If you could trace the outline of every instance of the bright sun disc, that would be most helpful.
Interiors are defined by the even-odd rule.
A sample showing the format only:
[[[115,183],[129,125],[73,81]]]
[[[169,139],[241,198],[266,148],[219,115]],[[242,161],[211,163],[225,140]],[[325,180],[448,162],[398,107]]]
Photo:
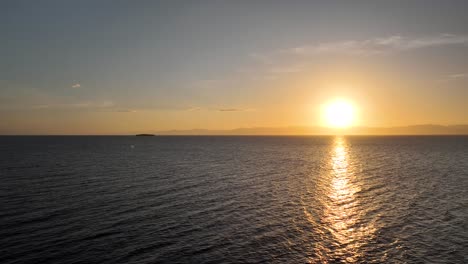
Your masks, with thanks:
[[[355,115],[354,106],[350,103],[343,100],[337,100],[330,103],[325,106],[325,120],[328,126],[340,128],[343,128],[351,126],[354,120],[354,113]]]

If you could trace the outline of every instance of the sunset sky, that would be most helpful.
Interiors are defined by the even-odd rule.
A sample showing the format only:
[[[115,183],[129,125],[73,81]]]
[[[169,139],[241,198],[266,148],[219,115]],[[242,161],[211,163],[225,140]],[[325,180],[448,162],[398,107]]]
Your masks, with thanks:
[[[427,1],[97,1],[1,1],[0,10],[0,134],[120,134],[179,129],[230,129],[242,127],[324,126],[322,108],[337,98],[352,102],[355,112],[354,126],[399,126],[421,124],[468,124],[468,1]]]

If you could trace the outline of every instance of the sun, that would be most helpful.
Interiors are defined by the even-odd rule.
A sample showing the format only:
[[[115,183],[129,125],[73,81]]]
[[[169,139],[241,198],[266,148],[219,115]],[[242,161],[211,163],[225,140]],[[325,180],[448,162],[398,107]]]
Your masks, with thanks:
[[[329,103],[325,105],[324,110],[324,118],[327,126],[338,128],[345,128],[351,126],[355,120],[355,108],[353,104],[347,101],[342,99],[338,99]]]

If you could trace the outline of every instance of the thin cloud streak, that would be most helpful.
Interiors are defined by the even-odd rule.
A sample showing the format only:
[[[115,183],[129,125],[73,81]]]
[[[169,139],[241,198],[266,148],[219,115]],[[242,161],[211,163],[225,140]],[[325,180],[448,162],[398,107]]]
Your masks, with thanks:
[[[259,63],[265,65],[265,73],[262,79],[267,80],[273,80],[281,75],[302,72],[307,69],[306,64],[307,60],[323,55],[342,55],[366,57],[390,54],[398,52],[405,52],[418,49],[451,46],[468,46],[468,35],[440,34],[438,35],[417,38],[411,37],[406,37],[399,35],[394,35],[383,37],[379,37],[362,40],[347,40],[332,42],[321,42],[314,44],[310,44],[290,48],[275,50],[263,53],[253,53],[249,54],[250,58]],[[446,78],[452,80],[466,77],[466,74],[459,74]],[[246,69],[242,72],[249,72]],[[295,61],[291,63],[291,58]]]
[[[255,109],[250,109],[234,108],[222,108],[218,109],[218,111],[223,112],[236,112],[251,111]]]
[[[453,74],[448,76],[448,78],[453,80],[454,79],[460,79],[468,77],[468,73],[459,73],[457,74]]]
[[[110,108],[115,106],[115,104],[111,101],[106,101],[101,101],[97,102],[89,101],[73,103],[63,104],[49,104],[35,105],[31,108],[36,109],[85,109],[90,108],[88,109]]]
[[[329,53],[341,53],[353,55],[370,55],[383,54],[395,51],[401,51],[433,47],[437,47],[449,45],[468,45],[468,36],[460,36],[448,34],[441,34],[443,35],[421,38],[412,38],[396,35],[382,38],[378,38],[363,40],[350,40],[339,42],[320,43],[316,45],[308,45],[297,47],[283,51],[286,53],[300,55],[309,55]]]
[[[200,107],[189,107],[191,108],[187,108],[186,111],[192,112],[195,111],[199,111],[203,109]]]
[[[186,111],[190,112],[201,111],[208,111],[227,112],[236,112],[251,111],[255,109],[247,108],[227,108],[229,107],[221,108],[212,108],[194,107],[190,107],[183,110]]]
[[[127,113],[136,113],[137,111],[138,110],[128,109],[119,109],[121,110],[116,110],[112,112]]]
[[[325,42],[314,44],[310,44],[263,53],[253,53],[248,56],[261,63],[271,64],[283,56],[310,56],[326,54],[341,54],[367,56],[391,53],[391,52],[404,51],[433,47],[438,47],[450,45],[464,45],[468,46],[468,36],[464,35],[444,34],[418,38],[405,37],[400,35],[394,35],[385,37],[381,37],[363,40],[348,40],[333,42]]]
[[[458,73],[454,74],[450,74],[446,76],[445,77],[438,80],[440,82],[449,82],[453,81],[462,80],[466,78],[468,78],[468,73]]]
[[[218,109],[218,111],[223,112],[232,112],[243,111],[242,109],[230,108],[225,108],[221,109]]]

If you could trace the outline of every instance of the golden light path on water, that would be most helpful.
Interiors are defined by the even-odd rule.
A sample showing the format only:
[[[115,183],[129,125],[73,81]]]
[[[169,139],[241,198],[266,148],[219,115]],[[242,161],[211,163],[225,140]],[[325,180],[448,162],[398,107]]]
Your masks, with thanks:
[[[330,151],[329,169],[327,174],[320,176],[319,185],[323,185],[323,197],[319,198],[321,206],[321,212],[316,212],[319,218],[321,239],[314,244],[315,256],[320,259],[311,259],[310,263],[328,263],[332,262],[353,263],[358,261],[363,256],[362,247],[368,243],[375,232],[375,228],[371,221],[364,221],[363,214],[365,204],[361,204],[356,194],[361,190],[356,168],[358,163],[350,160],[349,153],[349,147],[345,138],[341,137],[335,138]],[[306,211],[307,218],[311,219],[312,216]]]

